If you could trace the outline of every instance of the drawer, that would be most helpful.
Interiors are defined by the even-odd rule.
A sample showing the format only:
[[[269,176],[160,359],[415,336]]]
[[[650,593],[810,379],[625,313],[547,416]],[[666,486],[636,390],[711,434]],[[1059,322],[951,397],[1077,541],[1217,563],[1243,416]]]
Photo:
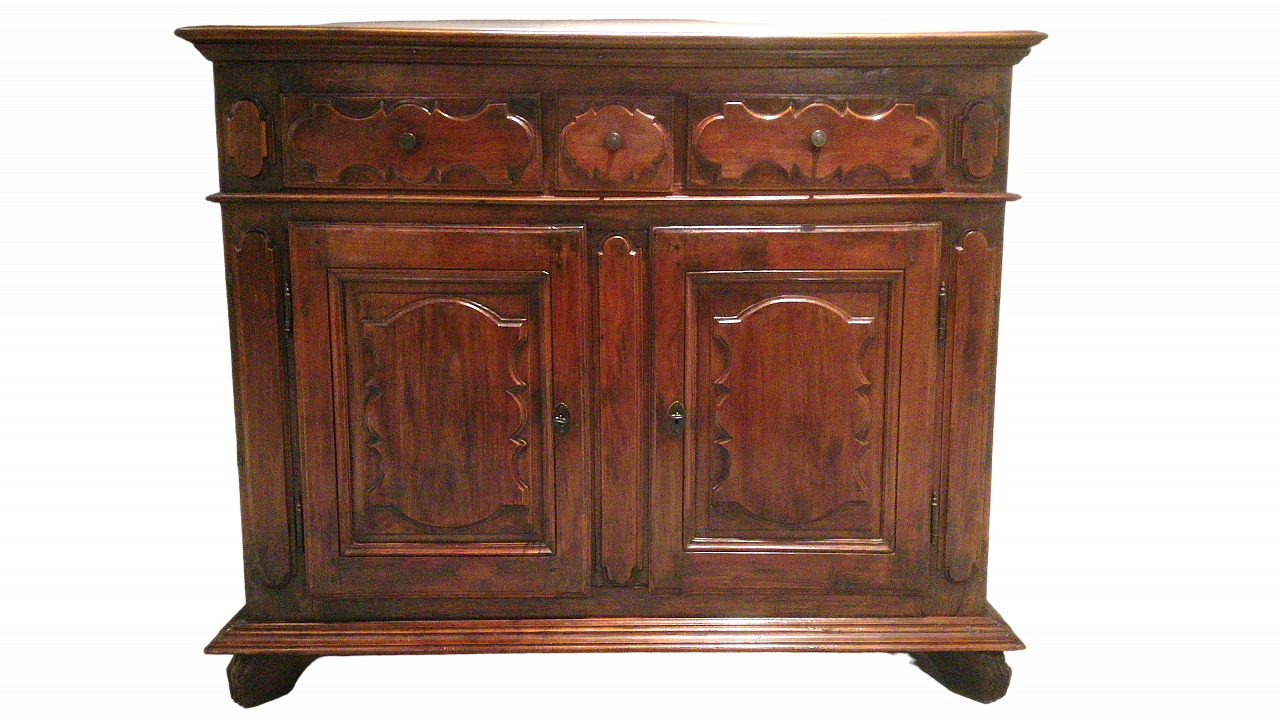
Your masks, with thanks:
[[[539,102],[536,96],[452,97],[288,96],[283,97],[286,187],[351,187],[446,191],[459,189],[493,191],[539,190],[542,184]]]
[[[674,105],[672,97],[560,97],[557,102],[557,125],[560,129],[557,141],[556,183],[557,189],[608,192],[667,192],[672,188],[674,152],[670,130]]]
[[[770,96],[704,97],[689,98],[689,187],[710,189],[839,190],[889,188],[940,188],[946,143],[939,128],[946,126],[940,101],[933,98],[823,97]]]

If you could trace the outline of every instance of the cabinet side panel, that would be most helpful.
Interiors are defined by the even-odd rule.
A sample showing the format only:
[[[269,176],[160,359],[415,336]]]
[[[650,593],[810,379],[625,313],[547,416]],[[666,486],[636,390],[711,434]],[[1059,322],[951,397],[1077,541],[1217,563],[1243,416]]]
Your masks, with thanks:
[[[238,424],[238,462],[240,471],[243,531],[247,569],[252,579],[269,586],[282,585],[291,575],[290,505],[287,485],[285,416],[285,389],[280,320],[283,309],[280,261],[274,242],[265,230],[252,229],[228,238],[226,253]]]
[[[957,253],[948,363],[951,367],[945,553],[947,575],[952,581],[963,582],[979,571],[985,559],[990,480],[997,319],[1001,247],[990,242],[982,232],[973,231],[966,234]]]

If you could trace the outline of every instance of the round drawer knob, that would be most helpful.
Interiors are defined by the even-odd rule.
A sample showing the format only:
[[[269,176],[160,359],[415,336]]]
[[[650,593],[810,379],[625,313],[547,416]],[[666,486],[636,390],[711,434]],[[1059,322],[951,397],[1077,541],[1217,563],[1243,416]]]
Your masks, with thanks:
[[[827,144],[829,140],[828,133],[821,129],[817,129],[812,132],[809,139],[814,149],[821,148]]]
[[[417,146],[419,141],[417,136],[414,133],[406,132],[399,136],[397,141],[402,150],[407,151],[411,150]]]
[[[611,132],[604,137],[604,146],[610,151],[616,151],[620,149],[623,143],[622,136],[616,132]]]

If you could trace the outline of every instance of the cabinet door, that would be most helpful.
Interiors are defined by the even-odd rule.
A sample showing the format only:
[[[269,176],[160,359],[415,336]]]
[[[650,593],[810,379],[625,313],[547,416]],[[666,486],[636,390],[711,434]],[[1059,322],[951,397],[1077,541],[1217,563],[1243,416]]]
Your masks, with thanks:
[[[657,589],[691,592],[792,590],[831,593],[888,592],[911,594],[929,563],[929,516],[936,404],[932,389],[939,360],[935,334],[941,231],[933,223],[885,226],[661,228],[654,231],[655,395],[659,417],[668,417],[656,441],[651,513],[653,524],[652,585]],[[684,421],[670,417],[683,404]]]
[[[306,559],[310,591],[321,596],[557,596],[584,592],[589,576],[590,546],[584,467],[585,432],[577,426],[582,416],[583,290],[581,228],[505,228],[335,224],[299,224],[290,227]]]

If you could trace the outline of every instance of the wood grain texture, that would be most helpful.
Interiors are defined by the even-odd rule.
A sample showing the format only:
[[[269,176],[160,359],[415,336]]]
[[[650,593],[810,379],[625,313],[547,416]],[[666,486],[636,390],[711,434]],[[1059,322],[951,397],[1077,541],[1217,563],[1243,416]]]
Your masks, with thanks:
[[[452,100],[462,111],[452,113],[437,100],[389,99],[372,101],[375,109],[363,115],[371,101],[361,98],[314,99],[289,97],[285,99],[287,129],[285,143],[290,162],[286,170],[286,182],[293,186],[327,185],[413,187],[450,186],[526,189],[541,187],[540,146],[536,120],[513,113],[506,102]],[[411,146],[401,145],[405,135],[412,137]]]
[[[561,98],[560,103],[567,107],[578,107],[586,103],[586,108],[567,121],[559,135],[559,171],[557,184],[560,189],[587,189],[645,191],[667,191],[672,187],[673,155],[672,138],[665,124],[670,122],[672,103],[670,98],[633,99],[629,98]],[[607,142],[610,135],[616,135],[617,149],[609,149]]]
[[[596,463],[599,562],[606,582],[615,585],[631,585],[642,568],[642,550],[647,532],[643,522],[646,485],[645,448],[648,435],[645,419],[647,315],[645,291],[646,260],[639,246],[633,246],[626,237],[618,235],[608,237],[596,255],[596,418]]]
[[[945,559],[948,577],[954,582],[965,582],[985,565],[987,545],[994,398],[996,337],[1001,247],[993,244],[982,231],[970,231],[964,235],[957,251],[947,354],[951,375],[946,493]]]
[[[795,292],[773,277],[766,281],[694,285],[699,308],[712,316],[706,325],[710,338],[699,384],[711,390],[704,406],[710,415],[700,426],[719,451],[705,453],[706,478],[710,483],[710,525],[715,534],[795,536],[802,527],[829,539],[834,526],[879,536],[878,496],[884,471],[880,460],[889,307],[892,282],[850,278],[843,283],[796,282]],[[749,300],[756,300],[735,314],[716,315],[718,309],[732,313]]]
[[[224,150],[228,164],[233,172],[245,177],[256,177],[262,172],[268,153],[267,123],[263,117],[259,105],[251,99],[241,99],[234,104],[225,120]]]
[[[975,180],[984,180],[994,171],[999,152],[1002,118],[998,110],[991,102],[978,101],[970,104],[960,118],[955,135],[958,143],[957,157],[960,170],[967,176]]]
[[[838,592],[843,587],[905,588],[927,554],[928,461],[933,448],[929,403],[937,362],[931,343],[940,246],[938,225],[656,228],[653,283],[655,347],[668,348],[654,357],[655,405],[659,410],[678,398],[690,408],[689,430],[681,437],[660,436],[655,440],[651,497],[651,587],[689,592],[723,592],[744,588]],[[777,331],[741,337],[720,328],[776,313]],[[837,319],[829,333],[811,322],[818,311]],[[870,333],[849,326],[869,317],[884,324]],[[861,395],[860,372],[880,396]],[[716,423],[728,405],[729,426]],[[765,353],[764,361],[748,359],[752,353]],[[823,446],[813,447],[814,437],[828,439]]]
[[[238,462],[240,473],[242,520],[247,575],[254,581],[273,587],[287,582],[293,570],[290,518],[292,514],[286,460],[289,439],[286,433],[285,408],[286,395],[281,318],[284,312],[281,258],[273,241],[265,230],[252,229],[235,236],[226,245],[226,259],[238,425]]]
[[[446,273],[337,270],[331,273],[331,289],[340,296],[333,310],[346,318],[333,348],[339,386],[335,396],[346,397],[346,411],[340,418],[351,459],[350,477],[340,466],[339,489],[351,505],[342,515],[350,518],[348,552],[379,552],[387,542],[425,542],[419,553],[483,552],[475,543],[518,542],[541,545],[544,532],[543,501],[545,477],[542,457],[545,440],[529,394],[541,396],[547,391],[544,367],[549,328],[545,318],[550,302],[546,273]]]
[[[779,112],[766,113],[753,110],[746,101],[725,101],[716,114],[703,118],[692,118],[690,180],[693,186],[715,186],[747,183],[757,187],[888,184],[910,183],[915,172],[936,161],[943,136],[934,122],[917,114],[915,104],[897,103],[874,115],[856,113],[846,102],[841,108],[821,101],[800,105],[793,102]],[[825,133],[821,147],[813,142],[814,133]]]
[[[205,650],[212,654],[243,654],[299,652],[327,655],[374,654],[419,654],[629,651],[1000,651],[1025,648],[1007,625],[993,613],[974,617],[804,618],[645,618],[639,617],[560,619],[375,622],[259,622],[233,618]]]
[[[576,228],[445,227],[349,224],[312,224],[291,226],[299,375],[314,379],[299,388],[308,588],[320,596],[549,596],[580,593],[588,583],[590,561],[585,462],[586,432],[551,438],[551,406],[564,402],[580,417],[586,405],[582,376],[585,311],[582,231]],[[407,321],[402,335],[366,343],[364,319],[391,326]],[[387,524],[377,502],[390,502],[414,524]],[[487,516],[494,506],[515,508],[504,515]],[[354,349],[342,339],[357,337],[361,343]]]

